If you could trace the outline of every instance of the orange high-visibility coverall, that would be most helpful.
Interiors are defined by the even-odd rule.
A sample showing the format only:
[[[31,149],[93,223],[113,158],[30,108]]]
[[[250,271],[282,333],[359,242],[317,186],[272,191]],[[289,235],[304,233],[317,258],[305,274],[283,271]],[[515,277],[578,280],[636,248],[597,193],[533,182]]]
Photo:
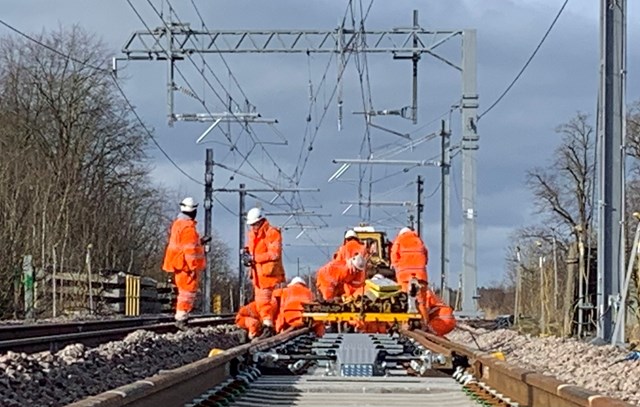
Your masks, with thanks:
[[[304,284],[297,283],[286,287],[282,289],[282,294],[280,300],[280,306],[275,330],[279,333],[284,331],[289,328],[296,328],[304,326],[304,321],[302,316],[304,309],[304,304],[308,304],[314,302],[314,296],[310,289]],[[313,324],[313,329],[317,336],[322,336],[324,333],[324,326],[321,322]]]
[[[263,321],[268,320],[273,322],[271,315],[273,314],[271,302],[273,291],[277,285],[285,281],[285,274],[282,262],[282,237],[279,229],[270,225],[266,219],[257,229],[252,227],[248,234],[247,247],[254,260],[255,264],[252,268],[252,280],[254,288],[254,297],[260,314]]]
[[[427,292],[427,301],[429,309],[429,317],[428,328],[434,333],[439,336],[443,336],[452,331],[456,325],[456,321],[452,307],[447,305],[434,293],[430,289]]]
[[[398,236],[393,243],[391,250],[391,263],[395,270],[397,282],[401,284],[405,287],[413,277],[426,283],[428,280],[426,269],[428,262],[428,251],[418,235],[414,231],[410,231]]]
[[[417,296],[418,308],[425,324],[428,320],[427,289],[428,278],[426,268],[428,261],[428,251],[420,238],[415,231],[409,231],[398,236],[393,243],[391,250],[391,263],[395,270],[397,283],[398,282],[404,291],[408,290],[410,281],[414,277],[420,282],[420,289]]]
[[[357,294],[363,289],[365,277],[365,271],[358,271],[352,272],[344,261],[332,260],[319,269],[316,274],[316,284],[324,300],[329,301],[341,296],[342,294],[351,295]]]
[[[260,332],[262,326],[262,322],[256,306],[255,300],[248,304],[240,308],[236,316],[235,323],[239,328],[247,330],[249,339],[252,339],[257,336]]]
[[[164,271],[174,273],[174,278],[178,291],[176,311],[177,316],[179,312],[187,313],[192,310],[198,288],[198,281],[199,273],[205,269],[206,263],[204,248],[200,242],[200,238],[195,227],[197,222],[186,215],[180,214],[171,226],[171,231],[168,245],[166,250],[162,268]]]
[[[255,301],[253,301],[248,304],[240,308],[236,316],[235,322],[238,327],[247,330],[249,339],[252,339],[261,333],[262,321]],[[280,294],[275,289],[274,293],[274,297],[272,300],[272,320],[276,320],[278,313],[278,302],[275,296]]]
[[[366,250],[364,245],[357,239],[351,238],[344,242],[342,246],[339,247],[334,258],[335,260],[342,261],[346,261],[352,258],[359,253],[364,256],[366,255]]]

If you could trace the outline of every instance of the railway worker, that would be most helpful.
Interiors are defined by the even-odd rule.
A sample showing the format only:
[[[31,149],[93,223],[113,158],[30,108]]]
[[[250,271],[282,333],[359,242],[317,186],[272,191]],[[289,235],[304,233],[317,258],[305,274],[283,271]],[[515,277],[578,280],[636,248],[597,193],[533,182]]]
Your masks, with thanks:
[[[314,302],[314,296],[304,280],[300,277],[294,277],[287,286],[281,290],[280,304],[278,316],[276,323],[276,331],[279,333],[291,328],[297,328],[302,327],[306,324],[302,316],[304,309],[304,305]],[[317,336],[322,336],[324,332],[324,327],[322,323],[314,323],[313,328]]]
[[[238,327],[247,331],[249,341],[261,337],[263,326],[262,320],[255,301],[251,301],[251,302],[240,308],[236,315],[235,322]],[[272,321],[276,320],[278,316],[279,305],[279,301],[281,294],[281,289],[274,290],[271,303],[272,307]]]
[[[270,224],[263,214],[261,209],[256,207],[248,211],[246,223],[250,226],[245,249],[247,256],[245,264],[250,267],[256,305],[261,318],[263,327],[261,337],[268,337],[275,334],[272,300],[274,288],[285,281],[285,273],[282,261],[282,238],[280,230]]]
[[[342,261],[346,261],[354,256],[359,253],[365,255],[366,250],[364,245],[361,242],[354,230],[348,230],[344,236],[344,241],[342,245],[338,249],[334,258],[334,259]]]
[[[205,251],[203,245],[212,239],[206,236],[201,239],[196,229],[196,223],[195,219],[198,205],[192,197],[186,197],[180,203],[180,213],[172,224],[168,245],[166,249],[162,268],[165,272],[174,273],[174,280],[178,290],[175,318],[177,324],[180,328],[184,328],[189,314],[193,308],[199,284],[199,275],[206,267]]]
[[[456,326],[456,320],[453,312],[453,308],[447,305],[434,293],[429,289],[427,292],[427,300],[429,316],[429,322],[428,320],[427,330],[432,333],[439,336],[443,336],[452,331]]]
[[[332,301],[340,297],[344,294],[353,296],[359,293],[359,291],[363,290],[366,272],[366,259],[361,254],[357,254],[346,261],[332,260],[317,271],[316,276],[316,284],[322,296],[325,301]]]
[[[392,244],[390,256],[391,264],[395,271],[396,280],[401,286],[403,291],[409,292],[411,280],[417,280],[419,287],[417,295],[418,309],[423,319],[423,325],[426,325],[428,320],[427,297],[428,278],[426,269],[428,262],[428,251],[421,239],[416,232],[406,226],[399,231],[398,235]]]
[[[262,322],[255,301],[253,301],[248,304],[240,308],[236,315],[235,322],[238,327],[247,331],[248,337],[250,341],[260,335],[262,326]]]

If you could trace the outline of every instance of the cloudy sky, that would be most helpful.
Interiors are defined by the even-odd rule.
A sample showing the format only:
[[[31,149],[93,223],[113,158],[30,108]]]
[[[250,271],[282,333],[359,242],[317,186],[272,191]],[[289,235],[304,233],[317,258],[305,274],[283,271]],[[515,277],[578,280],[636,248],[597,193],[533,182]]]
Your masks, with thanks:
[[[299,187],[319,187],[322,192],[301,194],[306,209],[333,216],[324,219],[329,227],[314,230],[287,229],[284,234],[287,274],[295,276],[298,259],[302,270],[318,268],[341,241],[344,230],[368,215],[365,208],[360,214],[356,205],[342,215],[347,206],[339,202],[358,199],[358,169],[352,168],[336,182],[326,182],[339,167],[332,158],[358,158],[365,131],[363,117],[351,113],[363,110],[363,90],[375,110],[400,108],[411,103],[411,67],[408,61],[393,60],[390,55],[368,55],[366,60],[370,81],[361,87],[356,64],[365,65],[364,56],[352,56],[344,76],[344,119],[342,131],[338,131],[336,101],[328,102],[336,82],[336,62],[327,55],[250,55],[207,56],[206,61],[225,87],[220,86],[209,72],[204,80],[198,71],[203,66],[200,57],[177,64],[187,80],[176,75],[176,84],[187,90],[191,85],[210,112],[221,112],[225,108],[207,84],[208,80],[223,98],[227,88],[235,100],[242,102],[245,97],[232,82],[224,64],[228,64],[245,95],[263,117],[278,119],[277,131],[289,141],[287,146],[254,143],[279,141],[281,136],[265,125],[254,125],[250,136],[237,125],[231,125],[231,136],[241,153],[231,151],[222,131],[213,131],[203,144],[194,144],[208,124],[179,123],[168,128],[166,118],[166,64],[159,62],[132,62],[120,65],[123,88],[159,141],[181,168],[197,179],[203,179],[205,147],[213,147],[216,161],[259,179],[258,173],[281,186],[288,186],[284,176],[279,176],[273,161],[290,176],[296,168],[300,154],[305,158],[316,123],[320,124]],[[509,235],[515,228],[534,221],[530,195],[524,184],[526,170],[546,163],[559,139],[553,129],[579,111],[594,114],[598,81],[598,1],[572,0],[530,67],[504,100],[479,122],[480,149],[478,155],[478,275],[481,286],[502,280]],[[420,24],[427,29],[455,30],[472,27],[478,30],[478,78],[481,113],[489,106],[511,81],[536,46],[564,1],[560,0],[513,0],[385,1],[374,1],[365,27],[381,30],[410,25],[413,8],[420,11]],[[130,34],[145,27],[125,0],[4,1],[2,19],[21,30],[31,33],[77,24],[98,35],[117,55]],[[345,14],[348,1],[215,1],[194,0],[209,29],[334,29]],[[455,111],[449,116],[449,109],[460,97],[461,79],[456,71],[426,55],[419,64],[419,124],[395,117],[380,117],[376,123],[411,136],[415,141],[438,130],[440,117],[451,118],[453,144],[459,142],[460,115]],[[431,251],[430,274],[435,281],[440,270],[440,209],[439,172],[436,168],[414,168],[394,176],[402,167],[376,167],[373,172],[372,200],[415,200],[416,176],[425,177],[426,214],[424,239]],[[454,158],[451,197],[451,285],[456,285],[461,263],[461,164],[459,155]],[[154,180],[172,190],[202,199],[204,188],[182,175],[157,150],[151,150]],[[214,228],[237,251],[237,195],[220,193],[214,209]],[[637,71],[640,56],[637,49],[638,25],[629,24],[628,101],[639,99]],[[394,235],[407,219],[406,208],[373,208],[370,221]],[[241,181],[251,188],[265,188],[262,183],[216,168],[215,187],[236,188]],[[431,159],[440,153],[438,137],[400,154],[395,159]],[[370,134],[372,149],[376,155],[403,143],[402,138],[374,129]],[[172,1],[179,20],[200,29],[201,24],[190,1]],[[161,26],[161,21],[146,0],[131,1],[148,27]],[[178,92],[175,111],[179,113],[202,113],[206,109],[192,98]],[[442,47],[442,54],[459,61],[461,40],[454,39]],[[259,204],[276,213],[290,210],[281,199],[274,201],[280,208],[249,197],[247,205]],[[311,131],[306,131],[310,82],[319,102],[312,106]],[[629,21],[637,20],[639,6],[629,2]],[[317,219],[299,218],[300,225],[323,224]],[[156,0],[152,3],[166,15],[168,7]],[[270,202],[275,194],[261,193],[258,197]],[[325,103],[329,104],[324,120],[320,123]],[[272,223],[281,224],[286,218],[274,217]],[[327,78],[321,88],[321,79],[328,65]],[[250,150],[249,165],[242,159]],[[353,0],[358,16],[360,2]]]

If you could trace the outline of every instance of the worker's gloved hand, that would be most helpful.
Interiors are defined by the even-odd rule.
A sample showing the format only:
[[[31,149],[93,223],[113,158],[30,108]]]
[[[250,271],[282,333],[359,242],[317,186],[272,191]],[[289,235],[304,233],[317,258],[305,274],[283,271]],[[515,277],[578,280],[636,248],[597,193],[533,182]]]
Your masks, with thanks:
[[[342,294],[341,301],[343,303],[347,303],[351,302],[355,300],[355,297],[350,295],[345,295],[347,294],[343,295]]]
[[[200,240],[200,244],[203,245],[207,244],[208,243],[212,240],[212,237],[210,236],[203,236]]]
[[[247,248],[244,248],[241,254],[242,258],[242,262],[245,267],[253,267],[255,264],[254,260],[252,256],[249,252]]]

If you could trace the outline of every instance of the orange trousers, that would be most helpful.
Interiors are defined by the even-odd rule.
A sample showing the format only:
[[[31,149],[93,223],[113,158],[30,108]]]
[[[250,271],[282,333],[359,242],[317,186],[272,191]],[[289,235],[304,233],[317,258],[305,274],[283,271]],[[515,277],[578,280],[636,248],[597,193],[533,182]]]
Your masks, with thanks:
[[[259,318],[254,311],[255,311],[255,303],[251,303],[241,308],[236,316],[235,322],[238,327],[247,331],[248,333],[249,339],[256,337],[260,332],[262,324],[261,320]]]
[[[259,314],[262,321],[270,321],[272,326],[275,328],[275,322],[273,316],[278,311],[275,309],[275,305],[272,300],[275,287],[257,288],[259,287],[254,286],[254,297]],[[264,325],[270,325],[268,323]]]
[[[178,290],[178,294],[176,307],[176,311],[182,311],[188,313],[192,311],[195,302],[198,286],[198,273],[194,272],[183,272],[174,272],[174,280]]]
[[[456,326],[456,321],[453,312],[452,308],[447,306],[438,306],[430,309],[430,317],[428,326],[431,331],[435,334],[439,336],[443,336],[447,334],[453,330]]]
[[[279,333],[284,331],[290,328],[300,328],[305,326],[306,324],[302,316],[302,311],[295,311],[281,311],[278,316],[276,326],[276,332]],[[322,337],[325,332],[325,328],[323,322],[316,322],[312,324],[311,329],[317,337]]]

